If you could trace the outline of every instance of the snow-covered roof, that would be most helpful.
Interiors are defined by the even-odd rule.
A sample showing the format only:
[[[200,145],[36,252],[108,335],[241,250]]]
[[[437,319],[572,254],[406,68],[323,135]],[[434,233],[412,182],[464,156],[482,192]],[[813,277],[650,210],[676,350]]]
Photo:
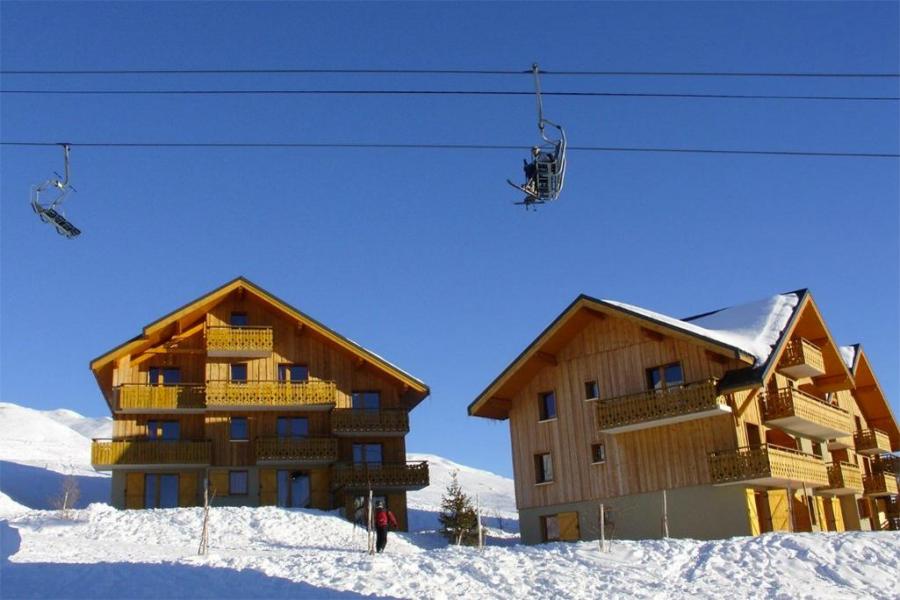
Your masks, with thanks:
[[[839,349],[842,358],[848,369],[852,371],[857,351],[857,345],[851,345],[849,346],[840,346]]]
[[[766,362],[788,323],[800,299],[797,293],[789,293],[776,295],[768,298],[685,319],[678,319],[643,308],[612,300],[602,300],[604,302],[695,335],[702,336],[736,348],[756,358],[755,366],[760,366]]]

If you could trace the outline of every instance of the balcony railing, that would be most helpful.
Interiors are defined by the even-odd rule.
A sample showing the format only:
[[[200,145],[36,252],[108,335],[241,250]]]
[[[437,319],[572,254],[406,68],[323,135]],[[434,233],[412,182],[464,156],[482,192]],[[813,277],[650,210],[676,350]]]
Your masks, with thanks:
[[[889,496],[898,494],[898,486],[897,477],[892,474],[877,473],[877,474],[867,475],[863,477],[863,482],[864,492],[866,496]]]
[[[230,409],[234,408],[251,409],[286,408],[296,407],[311,410],[327,410],[333,407],[336,401],[336,385],[333,381],[315,381],[301,382],[263,381],[250,382],[211,381],[206,384],[206,404],[208,408]]]
[[[137,439],[133,440],[94,440],[91,449],[91,462],[95,469],[106,470],[125,467],[162,465],[167,466],[183,465],[188,466],[205,466],[210,464],[210,442],[206,440],[191,441],[185,440],[156,440]]]
[[[362,490],[366,489],[379,490],[393,489],[416,490],[429,486],[429,472],[427,462],[393,463],[366,463],[344,464],[335,465],[332,471],[332,485],[336,488],[341,488]]]
[[[338,456],[338,440],[334,438],[257,438],[256,443],[256,459],[258,464],[271,463],[308,463],[326,464],[336,461]]]
[[[878,429],[871,428],[857,431],[854,435],[854,443],[857,453],[871,455],[875,454],[890,453],[891,449],[890,440],[888,434]]]
[[[786,344],[777,368],[782,373],[792,378],[815,377],[825,374],[825,365],[821,349],[807,340],[800,338],[794,338]]]
[[[825,488],[817,490],[821,493],[835,495],[840,495],[859,494],[863,493],[863,487],[861,471],[858,465],[845,462],[836,462],[827,466],[829,485]]]
[[[900,456],[896,456],[891,454],[883,454],[885,455],[876,456],[872,462],[872,468],[873,472],[878,473],[892,474],[896,476],[900,476]]]
[[[331,427],[334,434],[340,436],[390,436],[405,435],[409,430],[409,419],[407,410],[391,409],[376,410],[364,409],[335,409],[331,414]]]
[[[732,412],[724,396],[718,394],[715,378],[680,386],[661,390],[643,392],[601,400],[597,404],[596,411],[599,430],[607,433],[618,433],[654,427]]]
[[[770,487],[798,487],[805,485],[812,488],[829,486],[829,480],[825,463],[818,457],[795,450],[769,445],[761,445],[711,453],[708,460],[711,478],[714,484],[752,484]]]
[[[215,357],[260,357],[270,355],[273,349],[273,331],[271,327],[227,326],[207,326],[206,331],[206,347],[208,356]]]
[[[144,413],[178,411],[202,411],[205,407],[205,398],[203,386],[194,384],[164,384],[160,385],[142,384],[123,384],[116,388],[118,412],[129,413]]]
[[[852,430],[851,416],[848,412],[816,397],[794,388],[780,388],[775,392],[764,392],[760,397],[762,403],[764,423],[801,436],[824,440],[849,435]]]

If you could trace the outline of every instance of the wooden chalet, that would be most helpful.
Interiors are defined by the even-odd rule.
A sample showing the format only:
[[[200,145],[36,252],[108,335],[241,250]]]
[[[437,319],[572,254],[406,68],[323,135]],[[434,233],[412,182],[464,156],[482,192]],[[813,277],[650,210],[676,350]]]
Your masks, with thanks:
[[[687,537],[709,539],[774,531],[828,531],[898,528],[898,488],[900,429],[861,346],[838,347],[809,291],[802,290],[681,320],[618,302],[580,296],[469,405],[470,416],[509,420],[516,493],[522,536],[527,543],[555,540],[597,539],[602,531],[612,538]]]
[[[112,504],[123,509],[201,505],[205,481],[216,505],[270,505],[325,509],[342,508],[349,518],[361,518],[369,489],[395,513],[402,529],[407,527],[406,492],[429,485],[428,464],[406,462],[405,437],[409,430],[409,412],[430,393],[426,384],[241,277],[232,281],[144,327],[143,333],[93,360],[90,365],[113,416],[113,439],[93,441],[91,462],[96,470],[112,470]]]

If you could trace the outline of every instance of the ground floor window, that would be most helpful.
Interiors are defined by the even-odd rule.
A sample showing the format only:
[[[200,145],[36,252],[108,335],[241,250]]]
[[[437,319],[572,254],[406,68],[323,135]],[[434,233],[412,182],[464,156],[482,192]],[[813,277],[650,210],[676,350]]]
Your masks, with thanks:
[[[229,495],[248,495],[248,472],[242,470],[240,471],[229,471]]]
[[[547,542],[560,540],[560,534],[559,521],[557,515],[548,515],[541,517],[542,539]]]
[[[580,539],[579,515],[577,511],[570,511],[541,517],[541,526],[543,541],[547,542],[556,541],[576,541]]]
[[[144,489],[144,504],[145,508],[174,508],[178,506],[179,486],[179,478],[177,474],[167,474],[150,473],[145,474]]]
[[[310,506],[311,500],[311,495],[310,478],[307,473],[298,471],[282,470],[277,471],[277,505],[282,507],[293,508],[306,508]]]

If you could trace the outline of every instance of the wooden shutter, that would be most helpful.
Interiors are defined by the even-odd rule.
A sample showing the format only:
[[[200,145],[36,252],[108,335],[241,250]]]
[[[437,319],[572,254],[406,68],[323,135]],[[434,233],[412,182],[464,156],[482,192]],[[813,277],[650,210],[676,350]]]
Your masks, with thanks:
[[[772,531],[790,531],[790,515],[789,513],[787,492],[783,490],[773,490],[768,492],[769,504],[771,515]]]
[[[578,512],[564,512],[557,515],[560,533],[559,534],[559,539],[563,541],[576,541],[580,539],[578,516]]]
[[[188,472],[183,472],[179,474],[179,505],[183,507],[197,506],[197,485],[198,477],[196,473]]]
[[[259,469],[260,501],[260,505],[275,505],[277,497],[277,490],[276,471],[273,469]]]
[[[215,494],[216,497],[224,497],[228,495],[229,489],[229,478],[228,471],[224,470],[215,470],[209,472],[210,494]]]
[[[144,473],[140,472],[128,472],[126,475],[125,500],[125,505],[126,509],[140,509],[144,508]]]
[[[846,530],[846,528],[843,517],[843,509],[839,499],[835,497],[831,499],[834,514],[835,526],[835,531],[842,532]]]
[[[756,504],[756,497],[753,489],[745,489],[748,518],[750,527],[751,535],[759,535],[761,531],[759,517]]]

